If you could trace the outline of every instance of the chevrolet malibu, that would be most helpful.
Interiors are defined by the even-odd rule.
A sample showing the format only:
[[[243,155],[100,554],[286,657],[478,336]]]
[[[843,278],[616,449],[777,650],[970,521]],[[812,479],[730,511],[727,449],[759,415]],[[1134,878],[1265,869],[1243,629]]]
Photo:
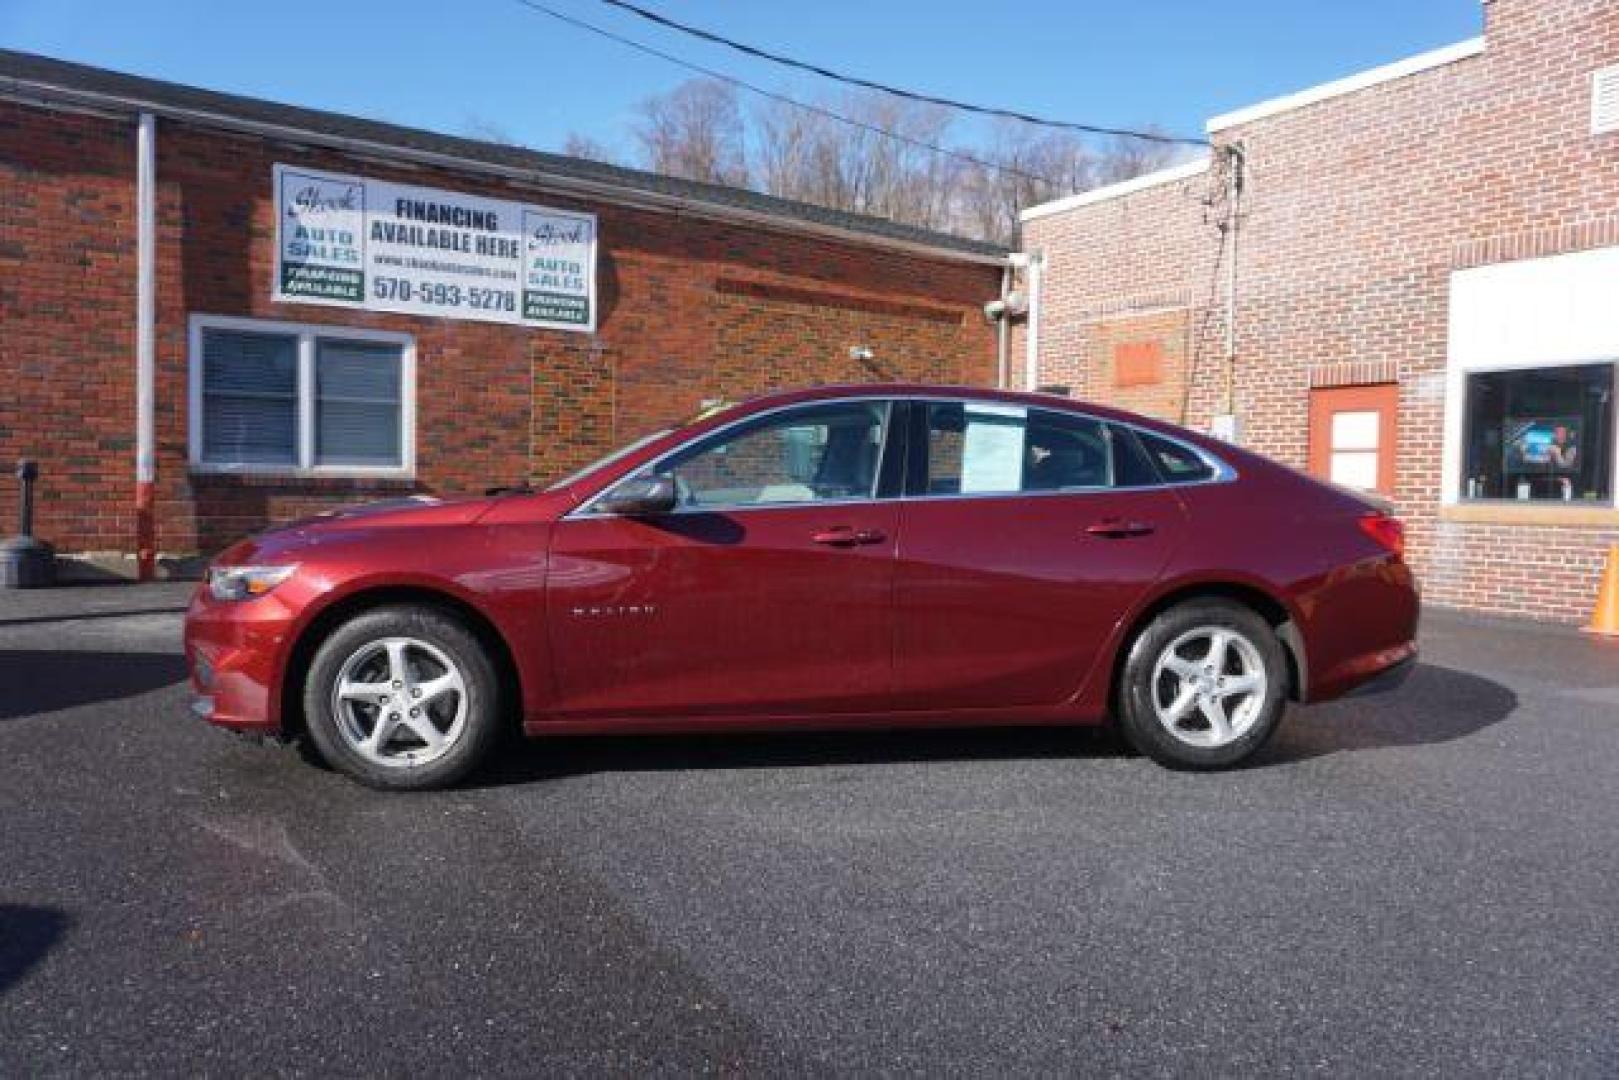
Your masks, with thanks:
[[[226,729],[308,740],[324,761],[361,782],[389,790],[442,787],[468,776],[512,730],[534,735],[967,725],[1088,725],[1115,722],[1131,745],[1169,767],[1210,770],[1243,762],[1275,732],[1287,703],[1329,700],[1412,661],[1419,604],[1398,521],[1371,503],[1238,448],[1142,417],[1047,395],[896,385],[826,388],[765,396],[644,439],[542,490],[519,488],[456,501],[422,497],[338,511],[241,541],[218,557],[189,607],[185,637],[197,715]]]

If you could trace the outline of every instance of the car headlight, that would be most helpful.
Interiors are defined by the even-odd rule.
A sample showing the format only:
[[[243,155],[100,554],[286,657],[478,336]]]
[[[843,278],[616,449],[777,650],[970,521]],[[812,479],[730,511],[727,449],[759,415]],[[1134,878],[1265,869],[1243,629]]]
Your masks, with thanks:
[[[211,594],[216,600],[231,601],[249,600],[266,595],[289,577],[296,568],[296,564],[280,566],[253,566],[211,567],[208,574],[208,586]]]

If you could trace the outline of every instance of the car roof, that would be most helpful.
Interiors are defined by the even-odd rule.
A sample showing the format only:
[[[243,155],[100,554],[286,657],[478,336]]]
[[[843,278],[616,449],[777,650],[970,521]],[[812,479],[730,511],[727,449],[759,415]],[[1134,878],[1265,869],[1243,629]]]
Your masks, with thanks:
[[[857,397],[964,399],[1077,412],[1165,432],[1181,439],[1199,434],[1179,425],[1108,406],[1049,392],[1033,392],[965,385],[894,382],[832,384],[769,392],[745,399],[723,413],[727,420],[792,404]]]
[[[1220,457],[1229,457],[1229,449],[1216,450],[1209,438],[1186,428],[1115,408],[1051,393],[1015,391],[978,386],[896,382],[831,384],[768,392],[709,410],[692,421],[668,430],[634,452],[603,468],[577,478],[571,487],[600,488],[679,447],[757,415],[792,405],[857,398],[879,398],[969,400],[1071,412],[1127,424],[1164,435]]]

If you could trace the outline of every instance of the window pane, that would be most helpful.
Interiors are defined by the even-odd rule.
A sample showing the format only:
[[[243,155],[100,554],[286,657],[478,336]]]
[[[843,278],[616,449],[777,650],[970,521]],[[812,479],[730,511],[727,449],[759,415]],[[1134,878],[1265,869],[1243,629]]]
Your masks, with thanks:
[[[1614,364],[1468,374],[1465,410],[1463,493],[1467,498],[1605,502],[1612,498]]]
[[[1027,413],[1025,407],[953,402],[928,402],[928,472],[926,492],[932,494],[1015,492],[1021,489],[1024,465]]]
[[[1045,410],[986,403],[929,403],[927,493],[941,494],[1076,490],[1109,487],[1118,482],[1114,473],[1113,432],[1096,419]]]
[[[1165,483],[1173,484],[1203,481],[1214,478],[1214,470],[1201,456],[1184,446],[1145,431],[1137,431],[1138,437],[1157,471]]]
[[[202,458],[210,464],[295,465],[297,457],[297,339],[291,336],[206,329],[203,334],[202,381]]]
[[[1114,484],[1120,487],[1150,487],[1162,483],[1136,437],[1126,428],[1109,424],[1109,434],[1114,456]]]
[[[315,440],[317,464],[377,467],[399,467],[402,463],[401,422],[402,351],[399,346],[322,340],[317,345],[316,364]]]
[[[886,402],[852,402],[810,406],[763,418],[723,437],[721,442],[704,444],[665,463],[662,470],[676,476],[686,506],[741,506],[871,497],[875,486],[887,413]]]
[[[1334,483],[1362,490],[1375,490],[1378,478],[1378,452],[1373,451],[1333,451],[1330,456],[1329,479]]]
[[[1364,411],[1344,411],[1334,413],[1331,418],[1331,447],[1336,450],[1376,450],[1379,445],[1380,415],[1376,410]]]
[[[1114,483],[1111,434],[1102,422],[1089,418],[1036,410],[1030,413],[1028,428],[1028,445],[1023,484],[1023,490],[1058,490],[1080,488],[1112,487]]]

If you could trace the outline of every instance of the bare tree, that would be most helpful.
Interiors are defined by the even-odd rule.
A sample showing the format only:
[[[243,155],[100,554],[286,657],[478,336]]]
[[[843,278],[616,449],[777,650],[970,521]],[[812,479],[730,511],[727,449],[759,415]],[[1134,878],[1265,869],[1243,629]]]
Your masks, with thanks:
[[[960,169],[951,157],[927,148],[945,143],[953,119],[947,109],[868,92],[822,100],[826,112],[814,112],[775,100],[752,112],[752,172],[766,193],[853,212],[872,214],[923,227],[948,228],[954,215],[954,185]],[[850,118],[854,123],[842,123],[826,113]]]
[[[620,164],[618,156],[603,142],[578,132],[570,132],[564,143],[562,153],[567,156],[611,164]]]
[[[1013,121],[998,122],[972,141],[954,141],[955,114],[949,109],[868,90],[814,99],[812,109],[773,99],[743,113],[735,88],[714,80],[693,80],[643,102],[635,132],[643,165],[655,171],[719,184],[751,185],[767,194],[926,228],[971,235],[1011,247],[1018,243],[1020,213],[1031,206],[1161,168],[1180,156],[1172,145],[1125,136],[1098,142],[1067,131],[1052,131]],[[570,136],[568,154],[611,161],[599,142]]]
[[[526,145],[499,122],[477,114],[468,114],[462,122],[462,131],[467,137],[491,143],[516,147]]]
[[[639,108],[639,118],[634,130],[645,166],[652,171],[712,183],[740,186],[747,184],[745,125],[734,87],[716,80],[700,79],[686,81],[667,93],[646,99]]]
[[[962,185],[957,227],[964,232],[1013,247],[1018,239],[1020,214],[1026,208],[1095,186],[1099,163],[1098,155],[1085,140],[1070,132],[1049,132],[1011,120],[997,123],[985,147],[978,152],[987,164],[971,166]]]
[[[827,157],[836,143],[835,133],[828,130],[835,122],[824,116],[773,99],[764,102],[749,115],[756,136],[751,140],[752,156],[751,172],[760,189],[770,195],[839,208],[843,198],[827,175]]]
[[[1174,144],[1125,136],[1114,136],[1109,141],[1100,162],[1095,182],[1100,185],[1120,182],[1163,168],[1173,163],[1182,153]],[[1151,133],[1163,134],[1156,126],[1149,126],[1146,130]]]

